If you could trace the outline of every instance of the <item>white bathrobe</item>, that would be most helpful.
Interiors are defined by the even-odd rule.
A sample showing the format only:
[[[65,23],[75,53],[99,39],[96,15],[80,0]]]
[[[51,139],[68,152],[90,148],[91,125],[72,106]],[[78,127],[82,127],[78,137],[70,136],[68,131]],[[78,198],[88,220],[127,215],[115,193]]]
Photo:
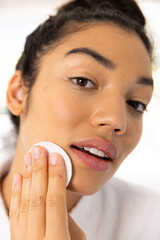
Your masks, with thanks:
[[[81,199],[74,209],[72,210],[71,215],[73,218],[84,231],[86,234],[88,240],[160,240],[160,195],[149,190],[143,188],[123,181],[115,178],[113,178],[107,183],[106,183],[102,189],[93,195],[89,196],[85,196],[81,198]],[[0,240],[10,240],[10,230],[9,219],[6,212],[3,200],[0,193]],[[6,167],[2,169],[2,177],[10,166],[6,164]]]

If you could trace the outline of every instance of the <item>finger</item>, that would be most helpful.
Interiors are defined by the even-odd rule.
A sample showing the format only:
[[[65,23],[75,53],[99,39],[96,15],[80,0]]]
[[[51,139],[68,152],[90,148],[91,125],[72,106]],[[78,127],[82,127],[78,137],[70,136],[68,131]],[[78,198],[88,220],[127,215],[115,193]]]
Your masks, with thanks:
[[[14,174],[13,179],[12,193],[10,207],[9,216],[10,220],[10,224],[11,240],[16,240],[17,233],[19,220],[19,215],[20,207],[21,197],[22,181],[23,181],[22,177],[19,173],[15,173],[17,174]]]
[[[54,153],[56,154],[50,154],[49,159],[49,169],[48,184],[48,188],[46,200],[46,238],[49,239],[57,239],[57,235],[60,239],[70,239],[69,235],[68,224],[68,215],[66,205],[66,192],[65,181],[66,183],[65,174],[65,168],[63,159],[61,155]]]
[[[29,215],[28,228],[28,239],[32,239],[36,240],[43,239],[45,232],[45,217],[46,213],[45,208],[46,208],[45,201],[46,203],[47,182],[47,153],[45,149],[41,147],[37,146],[33,148],[32,153],[32,181],[30,199]]]
[[[29,209],[30,193],[31,189],[32,173],[32,160],[31,153],[29,153],[24,156],[25,162],[23,170],[23,182],[22,186],[21,203],[20,209],[19,224],[18,235],[17,240],[25,239],[27,235],[28,229],[28,221]]]

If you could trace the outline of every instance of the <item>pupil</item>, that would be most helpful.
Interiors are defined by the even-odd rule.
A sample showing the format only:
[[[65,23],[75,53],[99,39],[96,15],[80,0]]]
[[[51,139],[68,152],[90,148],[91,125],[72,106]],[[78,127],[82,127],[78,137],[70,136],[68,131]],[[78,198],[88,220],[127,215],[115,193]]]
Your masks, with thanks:
[[[86,80],[80,79],[78,79],[78,82],[80,86],[85,86],[86,84]]]
[[[132,105],[136,107],[134,108],[138,108],[139,104],[139,103],[136,102]]]

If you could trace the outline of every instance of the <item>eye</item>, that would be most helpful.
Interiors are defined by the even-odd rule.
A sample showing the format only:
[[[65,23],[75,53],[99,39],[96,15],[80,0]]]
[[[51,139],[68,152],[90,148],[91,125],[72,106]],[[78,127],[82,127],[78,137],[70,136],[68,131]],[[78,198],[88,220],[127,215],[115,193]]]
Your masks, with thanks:
[[[147,107],[144,103],[137,101],[128,100],[127,103],[129,105],[137,111],[141,113],[143,113],[146,109]]]
[[[70,78],[74,84],[75,84],[81,87],[86,88],[93,88],[91,89],[95,88],[94,89],[96,88],[94,83],[90,80],[87,78],[79,76],[80,77],[76,77]]]

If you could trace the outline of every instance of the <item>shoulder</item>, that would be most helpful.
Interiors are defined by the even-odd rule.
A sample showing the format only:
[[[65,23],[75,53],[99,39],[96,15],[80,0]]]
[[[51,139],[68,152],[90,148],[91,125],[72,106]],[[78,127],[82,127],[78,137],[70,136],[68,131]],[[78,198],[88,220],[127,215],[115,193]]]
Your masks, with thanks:
[[[160,216],[160,194],[148,189],[135,184],[129,183],[119,179],[113,178],[103,187],[102,191],[105,201],[110,202],[111,207],[113,212],[118,215],[119,220],[121,220],[129,226],[136,226],[135,230],[136,229],[140,228],[147,228],[146,232],[150,230],[157,232],[160,234],[159,222]],[[155,239],[157,238],[152,238]]]
[[[107,203],[108,205],[107,210],[114,219],[114,223],[117,222],[118,224],[118,231],[123,238],[121,239],[126,239],[130,234],[130,239],[158,240],[160,235],[160,226],[159,222],[160,216],[160,194],[153,191],[137,185],[126,182],[117,178],[113,178],[103,187],[102,192],[103,197],[104,201],[103,204]]]
[[[0,190],[0,214],[1,212],[0,217],[0,226],[3,226],[0,231],[0,239],[7,239],[5,240],[9,239],[8,240],[10,239],[10,227],[9,218],[7,214],[5,206],[1,192]]]
[[[108,196],[108,191],[114,197],[119,198],[119,200],[125,201],[129,201],[134,202],[134,203],[143,201],[143,205],[145,201],[146,202],[150,203],[150,201],[154,201],[159,202],[160,200],[160,194],[144,187],[131,183],[125,181],[117,178],[112,178],[107,184],[106,183],[102,189],[102,192],[107,193],[107,198]]]
[[[79,225],[86,233],[89,239],[114,239],[133,240],[137,239],[146,240],[158,240],[160,235],[159,218],[160,220],[160,196],[159,194],[145,188],[124,181],[116,178],[113,178],[108,182],[96,193],[90,196],[84,196],[73,210],[71,215],[76,221]],[[89,218],[89,222],[85,220]]]

